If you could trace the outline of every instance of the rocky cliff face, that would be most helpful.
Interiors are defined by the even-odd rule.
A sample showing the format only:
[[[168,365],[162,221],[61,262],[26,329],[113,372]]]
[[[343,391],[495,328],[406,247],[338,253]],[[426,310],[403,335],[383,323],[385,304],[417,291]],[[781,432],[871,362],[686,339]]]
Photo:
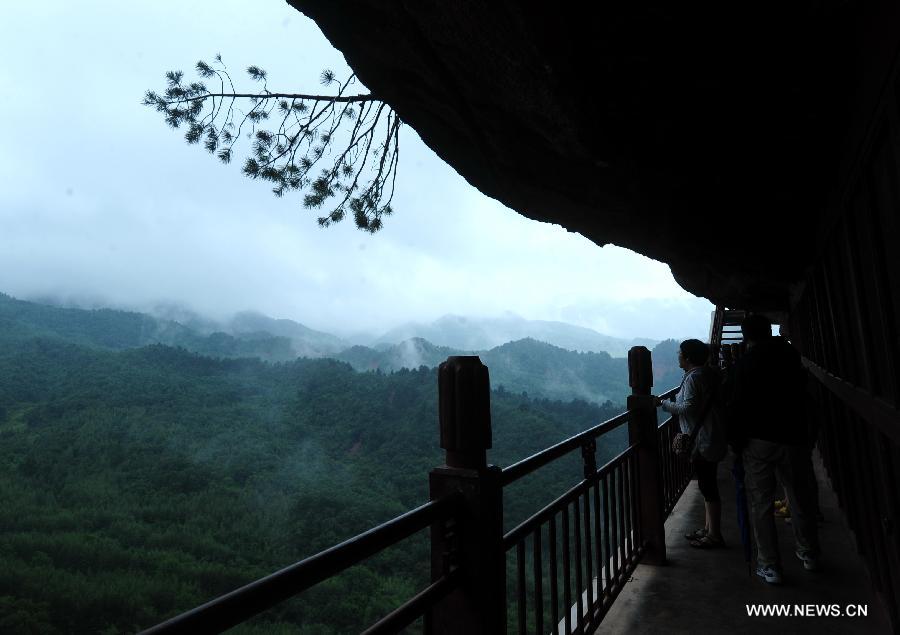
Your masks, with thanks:
[[[426,0],[380,1],[288,0],[314,20],[368,87],[392,106],[425,142],[474,186],[530,218],[560,224],[600,244],[615,243],[667,263],[683,287],[714,302],[757,309],[785,309],[790,288],[811,260],[826,199],[837,172],[854,76],[856,3],[824,0],[816,2],[713,3],[627,2],[577,4]]]

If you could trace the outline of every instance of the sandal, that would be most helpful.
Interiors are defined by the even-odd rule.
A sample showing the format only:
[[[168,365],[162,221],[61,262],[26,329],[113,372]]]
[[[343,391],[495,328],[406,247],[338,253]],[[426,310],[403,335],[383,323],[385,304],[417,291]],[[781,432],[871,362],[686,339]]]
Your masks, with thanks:
[[[705,535],[700,538],[690,541],[690,545],[695,548],[702,549],[707,549],[722,548],[726,546],[723,539],[715,539],[707,535]]]
[[[690,541],[699,540],[707,536],[707,531],[705,528],[701,528],[689,533],[684,534],[685,539]]]

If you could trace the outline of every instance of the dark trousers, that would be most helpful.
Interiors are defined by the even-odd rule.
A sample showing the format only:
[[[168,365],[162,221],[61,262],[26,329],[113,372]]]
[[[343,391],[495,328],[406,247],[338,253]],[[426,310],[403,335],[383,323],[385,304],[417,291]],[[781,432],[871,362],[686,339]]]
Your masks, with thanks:
[[[698,486],[706,502],[720,502],[717,478],[717,470],[718,462],[707,461],[700,456],[696,456],[692,461],[693,473],[697,476]]]

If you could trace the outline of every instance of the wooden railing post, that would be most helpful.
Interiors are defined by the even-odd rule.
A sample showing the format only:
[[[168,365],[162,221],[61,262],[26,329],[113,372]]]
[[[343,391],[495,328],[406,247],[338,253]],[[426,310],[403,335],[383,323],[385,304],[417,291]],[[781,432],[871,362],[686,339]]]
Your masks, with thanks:
[[[503,548],[503,518],[502,487],[499,468],[487,465],[486,450],[491,447],[490,391],[488,370],[477,356],[452,356],[439,366],[439,413],[441,446],[446,452],[446,464],[433,469],[430,474],[430,492],[432,501],[457,490],[464,493],[462,517],[431,527],[431,568],[433,581],[458,568],[461,575],[461,585],[435,606],[426,618],[426,632],[435,635],[465,633],[475,635],[493,635],[506,632],[506,605],[505,554]]]
[[[646,551],[642,561],[647,564],[666,564],[666,552],[664,522],[665,518],[663,497],[662,476],[659,463],[656,409],[650,392],[652,385],[652,364],[651,353],[645,346],[631,347],[628,354],[629,380],[632,391],[626,402],[629,413],[629,443],[637,445],[639,497],[640,505],[639,514],[641,534]]]

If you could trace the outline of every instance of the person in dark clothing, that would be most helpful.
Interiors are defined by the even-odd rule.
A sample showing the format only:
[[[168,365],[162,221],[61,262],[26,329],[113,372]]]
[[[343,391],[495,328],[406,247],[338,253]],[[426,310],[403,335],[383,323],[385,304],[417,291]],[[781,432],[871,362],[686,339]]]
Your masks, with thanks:
[[[807,419],[805,409],[806,372],[801,363],[799,354],[784,338],[771,336],[771,323],[761,315],[750,315],[740,326],[748,350],[734,366],[732,381],[732,394],[729,406],[730,440],[735,451],[742,455],[757,551],[757,574],[771,585],[782,582],[781,564],[774,515],[776,476],[783,483],[792,511],[797,556],[808,571],[818,568],[819,547],[815,516],[808,479],[802,476],[804,455],[809,453]]]

